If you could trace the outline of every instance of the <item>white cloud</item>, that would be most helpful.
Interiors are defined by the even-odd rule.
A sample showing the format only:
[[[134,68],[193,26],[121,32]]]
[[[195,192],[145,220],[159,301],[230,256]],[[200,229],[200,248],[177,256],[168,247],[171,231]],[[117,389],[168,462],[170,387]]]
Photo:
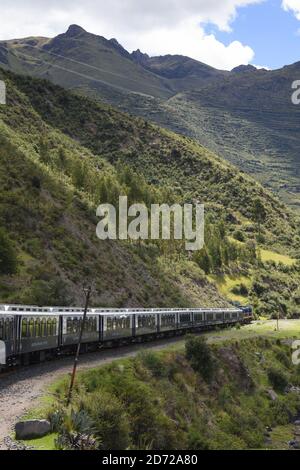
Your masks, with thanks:
[[[45,1],[37,0],[13,0],[1,0],[0,14],[1,18],[1,39],[5,39],[35,35],[53,36],[64,31],[70,23],[77,23],[89,31],[109,38],[115,37],[129,50],[140,49],[152,55],[170,54],[184,54],[219,68],[230,69],[241,64],[247,64],[254,59],[254,50],[238,41],[233,42],[226,46],[213,35],[205,33],[204,24],[211,23],[224,31],[229,31],[231,22],[235,18],[238,8],[260,2],[265,0],[109,0],[49,0]]]
[[[247,64],[254,58],[254,52],[250,47],[242,45],[239,41],[235,41],[226,46],[221,42],[216,39],[214,35],[207,35],[202,27],[198,26],[196,21],[190,20],[179,23],[174,29],[164,28],[160,28],[154,31],[149,31],[142,34],[138,39],[138,43],[135,35],[129,32],[124,40],[125,44],[129,50],[134,50],[137,46],[142,50],[147,51],[151,55],[180,54],[185,55],[201,61],[207,64],[223,69],[231,69],[236,66],[242,64]]]
[[[292,11],[295,15],[298,20],[300,20],[300,0],[283,0],[282,2],[282,6],[285,11]]]
[[[270,71],[271,70],[268,66],[264,66],[255,64],[251,64],[257,69],[260,70],[262,69]]]

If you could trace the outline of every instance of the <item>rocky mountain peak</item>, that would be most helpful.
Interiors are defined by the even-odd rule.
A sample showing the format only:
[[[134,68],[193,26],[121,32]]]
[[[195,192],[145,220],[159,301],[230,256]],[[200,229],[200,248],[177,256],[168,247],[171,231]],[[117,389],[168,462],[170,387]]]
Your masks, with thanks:
[[[246,65],[241,65],[236,67],[232,69],[232,72],[237,73],[241,73],[257,71],[257,68],[254,66],[250,64]]]
[[[140,51],[140,49],[136,49],[138,50],[132,52],[131,56],[133,60],[141,64],[146,63],[148,61],[149,57],[149,55]]]
[[[73,25],[70,25],[66,33],[66,35],[70,37],[74,37],[87,32],[80,26],[75,24],[71,24]]]

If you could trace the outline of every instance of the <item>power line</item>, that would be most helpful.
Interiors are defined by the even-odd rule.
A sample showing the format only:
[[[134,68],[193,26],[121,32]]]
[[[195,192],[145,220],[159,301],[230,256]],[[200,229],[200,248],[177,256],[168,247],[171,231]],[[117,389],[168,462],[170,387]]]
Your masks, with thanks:
[[[41,61],[45,64],[50,66],[67,72],[72,73],[83,78],[96,82],[101,83],[114,88],[134,94],[152,98],[152,96],[150,95],[145,94],[141,92],[132,91],[118,85],[110,83],[100,79],[92,77],[92,76],[75,71],[59,65],[58,64],[54,64],[43,59],[38,58],[30,55],[22,51],[21,54],[26,57],[37,60]]]
[[[104,80],[98,79],[86,74],[81,73],[65,67],[54,64],[42,58],[33,56],[23,51],[12,51],[2,44],[2,45],[8,52],[12,52],[16,56],[21,54],[24,56],[32,59],[39,60],[44,63],[53,67],[62,69],[63,70],[77,75],[92,81],[99,82],[118,89],[123,90],[129,91],[131,93],[140,95],[152,98],[153,96],[145,93],[129,90],[119,85],[112,84]],[[129,81],[135,83],[140,84],[141,82],[133,78],[128,77],[109,70],[94,66],[75,59],[58,54],[44,49],[38,46],[34,46],[26,43],[26,47],[38,50],[42,52],[61,59],[66,60],[85,67],[90,68],[101,73],[105,73],[122,79],[128,82]],[[172,93],[171,91],[152,84],[147,84],[148,88],[152,88],[161,92],[165,90],[170,93]],[[156,78],[154,74],[150,71],[146,71],[149,73]]]

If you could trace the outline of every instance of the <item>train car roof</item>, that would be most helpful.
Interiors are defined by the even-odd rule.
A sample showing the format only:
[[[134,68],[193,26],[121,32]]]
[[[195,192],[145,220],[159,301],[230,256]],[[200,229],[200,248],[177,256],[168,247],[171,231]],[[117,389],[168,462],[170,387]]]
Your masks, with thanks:
[[[222,308],[192,308],[188,309],[184,308],[157,308],[149,308],[145,309],[139,308],[130,309],[122,308],[117,309],[111,308],[106,309],[104,308],[89,308],[87,312],[90,315],[98,315],[102,316],[109,315],[121,315],[140,314],[171,313],[188,313],[192,312],[199,313],[209,313],[232,312],[243,312],[242,308],[233,307],[227,308]],[[0,315],[36,315],[55,316],[62,315],[70,316],[83,315],[84,309],[81,307],[66,307],[58,306],[50,307],[45,306],[41,307],[34,305],[24,305],[4,304],[0,304]]]

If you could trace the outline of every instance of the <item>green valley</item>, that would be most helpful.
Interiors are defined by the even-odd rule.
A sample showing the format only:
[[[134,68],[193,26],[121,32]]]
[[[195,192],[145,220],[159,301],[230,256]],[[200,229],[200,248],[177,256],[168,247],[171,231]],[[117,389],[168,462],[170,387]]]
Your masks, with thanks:
[[[236,297],[244,303],[252,302],[260,314],[298,316],[299,253],[300,241],[296,215],[256,182],[193,140],[160,128],[140,118],[134,118],[110,107],[71,93],[48,82],[19,76],[2,70],[1,75],[7,85],[7,106],[1,107],[1,225],[15,251],[18,262],[14,270],[1,273],[1,297],[5,302],[56,303],[80,302],[81,294],[79,287],[86,280],[94,281],[97,293],[93,301],[104,306],[154,306],[223,305]],[[100,242],[95,235],[96,224],[95,209],[100,202],[116,203],[120,194],[128,195],[130,202],[143,202],[148,205],[154,202],[200,202],[206,205],[206,247],[192,256],[184,250],[181,242]],[[215,279],[223,276],[238,280],[225,291]],[[273,259],[263,257],[268,249],[278,257]],[[263,218],[260,223],[255,208],[262,207]],[[281,263],[282,259],[295,259],[293,263]]]
[[[234,164],[280,196],[281,200],[299,210],[299,116],[300,108],[291,103],[292,83],[299,78],[300,68],[298,63],[273,71],[244,66],[238,67],[231,72],[217,70],[193,59],[178,55],[151,57],[138,50],[130,54],[114,39],[109,39],[86,32],[81,26],[71,25],[67,31],[54,38],[33,37],[0,42],[0,61],[2,66],[17,73],[43,78],[96,100],[109,103],[129,113],[143,117],[178,133],[192,137],[211,150]]]

